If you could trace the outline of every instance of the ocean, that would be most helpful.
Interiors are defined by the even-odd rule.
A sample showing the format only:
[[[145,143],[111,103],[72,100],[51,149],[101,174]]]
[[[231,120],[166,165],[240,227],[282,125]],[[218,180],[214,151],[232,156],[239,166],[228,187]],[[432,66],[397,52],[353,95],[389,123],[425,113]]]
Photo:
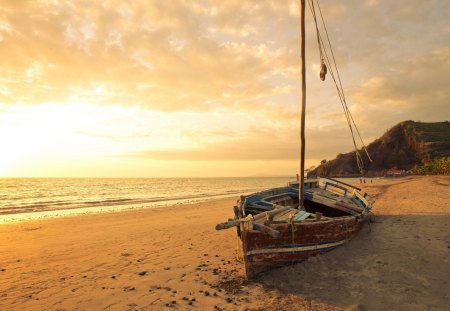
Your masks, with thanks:
[[[260,178],[116,178],[0,178],[0,223],[31,219],[35,219],[80,214],[121,211],[120,210],[163,206],[204,201],[215,198],[222,198],[236,196],[269,188],[285,186],[289,181],[294,181],[295,177],[262,177]]]

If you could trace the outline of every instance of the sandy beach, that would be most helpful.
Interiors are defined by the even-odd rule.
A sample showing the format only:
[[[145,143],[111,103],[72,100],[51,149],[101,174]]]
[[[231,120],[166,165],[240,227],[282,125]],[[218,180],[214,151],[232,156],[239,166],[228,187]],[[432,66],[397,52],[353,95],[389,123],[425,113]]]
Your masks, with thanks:
[[[237,198],[223,199],[187,205],[113,213],[49,219],[0,225],[0,310],[266,310],[449,310],[450,295],[450,176],[427,176],[396,179],[365,185],[365,189],[375,201],[373,222],[366,226],[356,238],[340,248],[302,263],[269,271],[252,282],[245,282],[242,265],[237,259],[235,230],[214,231],[215,224],[232,217],[232,208]]]

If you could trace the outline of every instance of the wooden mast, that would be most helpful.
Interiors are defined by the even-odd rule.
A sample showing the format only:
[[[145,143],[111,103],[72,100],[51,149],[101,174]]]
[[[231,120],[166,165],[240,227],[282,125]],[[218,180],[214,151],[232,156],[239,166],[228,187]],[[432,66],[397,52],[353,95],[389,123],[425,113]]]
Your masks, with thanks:
[[[301,49],[300,47],[301,65],[301,71],[302,93],[301,113],[300,136],[300,168],[299,191],[299,209],[303,208],[304,189],[305,155],[305,120],[306,98],[306,87],[305,64],[305,0],[301,0],[300,13],[301,20],[300,25]]]

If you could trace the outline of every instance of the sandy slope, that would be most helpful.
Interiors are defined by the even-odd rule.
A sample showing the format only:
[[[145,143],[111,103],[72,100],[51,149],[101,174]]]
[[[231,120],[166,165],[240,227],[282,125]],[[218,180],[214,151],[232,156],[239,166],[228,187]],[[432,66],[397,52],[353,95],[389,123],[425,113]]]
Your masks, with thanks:
[[[225,199],[197,204],[158,209],[34,221],[0,226],[0,310],[186,310],[190,309],[207,310],[221,309],[234,310],[447,310],[450,299],[450,176],[405,179],[369,185],[365,188],[377,199],[374,206],[375,222],[365,228],[359,236],[341,248],[303,263],[267,272],[254,282],[246,283],[242,278],[241,264],[236,260],[236,239],[234,230],[215,232],[214,225],[231,217],[231,207],[236,199]]]

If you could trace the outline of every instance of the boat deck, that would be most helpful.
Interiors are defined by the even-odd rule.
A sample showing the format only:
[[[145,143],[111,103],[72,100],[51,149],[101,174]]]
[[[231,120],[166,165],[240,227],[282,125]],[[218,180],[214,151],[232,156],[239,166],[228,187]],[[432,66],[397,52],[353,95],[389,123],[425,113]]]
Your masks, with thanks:
[[[308,192],[312,194],[314,199],[318,199],[323,198],[321,199],[329,200],[334,203],[339,202],[340,202],[357,207],[357,205],[352,201],[350,196],[344,196],[340,194],[320,188],[314,188],[306,190],[308,191],[305,192],[308,193]]]
[[[358,215],[363,212],[363,208],[362,208],[352,200],[352,195],[348,190],[344,189],[329,187],[325,189],[318,187],[305,190],[305,210],[298,210],[298,203],[292,204],[293,203],[288,194],[279,194],[262,199],[261,201],[255,202],[252,204],[266,204],[270,203],[272,206],[272,210],[283,207],[290,207],[274,215],[270,222],[285,222],[292,221],[296,222],[315,219],[315,211],[312,205],[317,204],[328,207],[328,211],[321,210],[317,210],[317,212],[322,212],[324,219],[331,217]],[[258,222],[263,223],[267,220],[261,217]]]

